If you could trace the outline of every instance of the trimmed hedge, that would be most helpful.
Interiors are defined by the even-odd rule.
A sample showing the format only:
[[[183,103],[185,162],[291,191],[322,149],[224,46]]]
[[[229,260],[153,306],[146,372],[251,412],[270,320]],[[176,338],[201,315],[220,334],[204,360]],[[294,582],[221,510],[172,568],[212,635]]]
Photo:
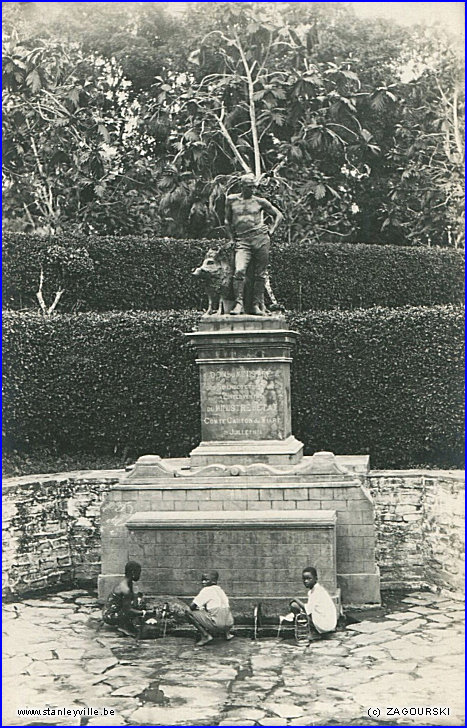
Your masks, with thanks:
[[[131,237],[81,237],[59,236],[49,239],[35,235],[9,233],[4,235],[3,254],[4,307],[15,309],[29,308],[38,309],[35,294],[38,287],[41,252],[50,244],[86,249],[94,263],[95,274],[67,289],[60,302],[59,311],[162,310],[206,309],[206,297],[190,272],[203,261],[204,253],[214,241]],[[314,310],[366,308],[375,306],[394,307],[409,305],[433,305],[463,302],[464,270],[464,252],[450,249],[350,244],[287,244],[275,239],[272,246],[271,265],[271,281],[276,297],[285,308],[299,311]],[[44,289],[47,302],[52,300],[56,289],[46,277]]]
[[[47,320],[35,313],[7,312],[4,317],[4,417],[8,449],[29,452],[41,448],[54,449],[59,453],[127,453],[134,458],[147,452],[166,456],[185,456],[200,440],[198,374],[193,351],[183,334],[195,326],[200,315],[191,311],[169,313],[126,312],[128,313],[59,315]],[[301,333],[292,367],[293,433],[304,442],[307,454],[323,448],[341,454],[370,452],[373,468],[400,468],[427,465],[445,468],[463,465],[463,309],[448,307],[338,311],[288,316],[290,326]]]
[[[305,443],[309,452],[324,449],[340,454],[370,453],[373,468],[405,468],[419,466],[464,467],[464,309],[459,307],[376,309],[348,312],[317,313],[293,317],[290,323],[301,334],[294,358],[292,386],[294,434]]]

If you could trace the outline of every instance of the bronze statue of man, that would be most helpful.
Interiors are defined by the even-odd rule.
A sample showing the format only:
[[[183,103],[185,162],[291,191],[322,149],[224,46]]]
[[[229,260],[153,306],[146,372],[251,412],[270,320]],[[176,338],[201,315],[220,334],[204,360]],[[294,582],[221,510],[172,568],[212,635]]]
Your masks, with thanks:
[[[282,213],[267,200],[254,194],[256,190],[256,183],[253,175],[244,175],[241,179],[240,193],[227,195],[225,214],[225,226],[231,240],[235,242],[235,269],[233,281],[235,304],[229,314],[236,315],[244,313],[244,297],[245,277],[248,266],[251,260],[253,267],[253,290],[252,311],[253,315],[264,315],[264,288],[269,260],[270,238],[283,218]],[[264,221],[264,213],[272,218],[272,224],[268,227]]]

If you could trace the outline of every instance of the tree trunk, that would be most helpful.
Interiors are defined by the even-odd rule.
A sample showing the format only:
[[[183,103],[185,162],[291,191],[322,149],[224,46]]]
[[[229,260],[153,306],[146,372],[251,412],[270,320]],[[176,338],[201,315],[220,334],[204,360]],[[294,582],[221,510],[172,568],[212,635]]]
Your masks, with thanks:
[[[261,176],[261,159],[258,134],[256,114],[256,109],[254,99],[254,83],[252,78],[251,71],[242,46],[237,35],[236,37],[236,41],[241,57],[247,80],[249,107],[249,111],[254,157],[255,176],[258,181]]]

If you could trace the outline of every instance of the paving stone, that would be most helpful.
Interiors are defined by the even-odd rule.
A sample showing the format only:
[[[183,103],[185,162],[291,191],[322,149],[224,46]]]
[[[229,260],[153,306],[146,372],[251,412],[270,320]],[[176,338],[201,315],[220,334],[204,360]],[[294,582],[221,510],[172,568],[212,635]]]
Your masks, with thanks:
[[[321,713],[322,719],[320,722],[321,725],[332,725],[337,722],[341,725],[363,725],[362,718],[367,719],[367,713],[362,713],[360,705],[351,699],[347,699],[336,704],[331,702],[325,708],[321,708]],[[290,724],[298,725],[298,721],[291,721]],[[313,725],[312,719],[307,725]],[[310,719],[314,718],[311,714]],[[316,717],[315,722],[316,725]]]
[[[396,631],[390,631],[388,630],[383,632],[378,632],[374,634],[361,634],[356,636],[354,640],[354,644],[356,647],[372,645],[373,644],[379,644],[389,642],[397,637]]]
[[[362,621],[362,622],[350,625],[346,629],[350,631],[368,634],[372,633],[371,634],[382,631],[386,631],[388,629],[388,625],[386,621],[380,622]]]
[[[434,613],[434,614],[427,615],[427,619],[431,621],[436,622],[440,624],[449,624],[452,620],[451,616],[445,615],[447,614],[437,613],[439,614]]]
[[[293,704],[281,703],[270,702],[266,702],[264,705],[266,709],[277,714],[282,718],[295,718],[300,716],[304,714],[304,710],[301,708]]]
[[[79,647],[82,649],[84,645],[86,648],[83,653],[84,660],[104,659],[113,658],[114,654],[110,648],[93,645],[90,646],[85,643],[81,642]]]
[[[69,611],[73,607],[68,604],[64,603],[62,600],[58,601],[53,601],[52,599],[42,600],[31,599],[27,599],[20,603],[24,606],[31,607],[37,609],[45,609],[49,611],[60,609]]]
[[[146,684],[142,683],[125,685],[115,690],[111,693],[112,697],[134,697],[140,695],[149,683],[147,682]]]
[[[386,705],[390,695],[391,704],[395,706],[402,706],[407,705],[407,701],[410,697],[410,703],[414,705],[421,696],[423,700],[423,695],[418,688],[422,688],[420,681],[405,674],[402,680],[400,675],[395,675],[391,674],[378,677],[368,682],[357,683],[352,692],[352,697],[364,707],[378,706],[382,707]]]
[[[136,665],[126,666],[119,663],[119,664],[105,672],[104,675],[99,677],[98,680],[106,679],[110,679],[114,677],[126,677],[131,682],[135,682],[139,679],[145,679],[153,674],[154,670],[152,667],[144,665]]]
[[[68,616],[68,620],[71,622],[79,622],[83,623],[87,622],[89,618],[87,614],[80,612],[74,612]]]
[[[74,601],[75,604],[84,605],[98,605],[96,597],[86,596],[78,596]]]
[[[463,614],[460,601],[432,594],[412,595],[407,610],[397,609],[383,620],[366,619],[356,628],[337,633],[330,639],[312,643],[309,647],[298,647],[290,640],[261,639],[255,642],[239,638],[231,643],[218,643],[209,651],[193,650],[191,638],[169,636],[162,640],[140,642],[120,636],[102,624],[100,617],[91,620],[94,596],[80,590],[74,597],[82,598],[82,603],[73,601],[69,592],[42,600],[29,600],[32,606],[18,604],[18,610],[4,609],[5,692],[10,698],[8,715],[15,715],[17,696],[31,695],[36,705],[53,704],[57,706],[79,705],[114,706],[117,715],[112,717],[112,725],[250,725],[254,722],[264,725],[371,725],[364,708],[376,704],[375,697],[408,698],[420,705],[430,705],[442,684],[444,700],[457,708],[461,695]],[[154,685],[162,686],[164,704],[147,702],[138,706],[140,692]],[[272,716],[265,715],[268,706],[274,705],[283,712]],[[104,723],[93,717],[87,725],[109,725],[108,715]],[[21,672],[8,674],[8,663],[12,661]],[[57,606],[64,602],[69,612]]]
[[[15,696],[27,696],[29,701],[29,693],[33,697],[35,693],[40,694],[42,693],[41,697],[44,698],[43,694],[51,685],[51,680],[50,676],[36,676],[32,681],[29,675],[18,675],[11,678],[4,676],[4,685],[6,689],[10,688]]]
[[[315,686],[305,685],[302,686],[286,685],[286,691],[289,697],[297,698],[311,698],[318,693]]]
[[[242,690],[251,690],[257,693],[261,691],[262,693],[268,692],[274,688],[277,684],[279,679],[277,676],[274,679],[266,678],[261,679],[260,676],[242,680],[238,687]],[[232,691],[235,692],[237,685],[232,685]]]
[[[32,648],[28,649],[28,654],[33,660],[37,660],[44,661],[56,659],[53,653],[51,648],[47,648],[43,645],[39,645],[41,646],[36,646]]]
[[[464,623],[466,616],[465,610],[457,610],[449,612],[449,616],[455,621],[459,620],[463,623]]]
[[[21,612],[22,603],[15,604],[9,603],[6,603],[2,604],[2,612],[9,613],[10,613],[14,616]]]
[[[263,670],[261,669],[271,670],[279,668],[282,664],[282,660],[280,655],[275,656],[275,657],[267,655],[254,655],[251,659],[251,665],[253,670]]]
[[[327,721],[324,723],[320,720],[322,715],[323,715],[323,711],[318,709],[314,714],[310,715],[306,715],[289,721],[287,725],[298,726],[305,726],[326,725],[330,725]],[[334,713],[338,712],[335,708]]]
[[[458,654],[454,654],[438,655],[434,658],[436,664],[446,665],[456,670],[463,671],[465,665],[464,652],[462,649]]]
[[[53,630],[59,626],[63,626],[66,628],[69,618],[73,613],[73,607],[68,606],[66,609],[48,608],[44,607],[40,608],[29,608],[23,612],[23,616],[28,620],[31,625],[39,623],[42,624],[46,624],[49,630]]]
[[[393,630],[397,633],[416,633],[416,631],[424,627],[427,623],[425,619],[415,619],[405,623],[400,624]]]
[[[436,607],[432,606],[433,607],[419,606],[414,606],[409,609],[409,612],[412,612],[418,614],[424,615],[428,615],[434,613],[436,613]]]
[[[84,656],[86,651],[83,646],[79,648],[54,647],[53,650],[60,660],[80,660]]]
[[[94,682],[94,685],[98,686],[101,685],[107,685],[111,691],[115,691],[128,685],[129,679],[125,677],[121,677],[107,678],[107,673],[104,673],[101,680]],[[141,692],[145,688],[141,687]]]
[[[3,666],[5,675],[19,675],[28,672],[29,665],[32,665],[32,661],[30,657],[19,654],[21,655],[11,657],[4,661]]]
[[[338,644],[334,644],[330,643],[327,647],[328,648],[322,651],[327,655],[334,656],[340,656],[348,654],[349,648]],[[315,643],[312,642],[306,649],[307,654],[311,655],[315,652],[314,647]]]
[[[422,660],[433,657],[437,654],[436,646],[420,646],[416,651],[408,645],[405,645],[397,649],[388,647],[388,651],[392,659],[399,661],[409,660],[413,659],[414,654],[416,654],[418,659]]]
[[[232,708],[257,708],[259,700],[258,694],[250,689],[246,690],[236,690],[231,692],[229,698],[229,703]]]
[[[101,717],[93,717],[89,719],[86,726],[122,726],[127,725],[126,720],[121,716],[112,716],[111,718],[103,716]]]
[[[440,600],[440,597],[434,593],[416,593],[400,600],[402,603],[417,604],[430,604]]]
[[[439,599],[448,599],[452,601],[458,601],[465,602],[465,593],[460,591],[456,591],[448,589],[441,589],[439,595]]]
[[[373,647],[371,645],[357,648],[353,651],[353,655],[359,657],[363,659],[368,658],[375,660],[382,660],[387,659],[387,655],[379,646]]]
[[[29,675],[33,678],[40,675],[43,676],[47,676],[47,675],[55,677],[60,668],[57,661],[49,662],[35,661],[29,666],[28,671]],[[54,662],[56,663],[56,667],[54,670]]]
[[[159,688],[169,700],[183,700],[191,704],[205,706],[218,705],[221,699],[226,696],[228,690],[216,688],[212,689],[201,686],[171,685],[161,681]]]
[[[68,679],[74,678],[72,679],[78,682],[77,683],[85,677],[90,677],[85,671],[85,665],[80,664],[75,661],[68,661],[62,660],[59,662],[60,666],[60,673]]]
[[[118,660],[114,658],[106,658],[102,659],[93,659],[86,662],[85,666],[87,671],[92,672],[98,674],[105,672],[115,665],[118,664]]]
[[[240,721],[244,719],[249,719],[255,721],[265,718],[266,714],[264,710],[255,709],[249,708],[244,708],[242,709],[229,711],[224,714],[223,720],[231,720]]]
[[[386,618],[389,620],[401,621],[413,619],[413,615],[411,611],[404,611],[402,612],[397,612],[389,613]]]
[[[201,707],[195,708],[191,706],[188,711],[186,707],[169,708],[145,705],[137,709],[129,715],[128,719],[131,724],[137,724],[145,726],[153,726],[196,725],[196,721],[203,721],[204,726],[210,718],[217,713]]]
[[[320,680],[327,679],[341,672],[341,668],[334,665],[330,666],[326,666],[322,668],[320,666],[319,670],[316,670],[316,679]]]
[[[18,652],[18,646],[17,642],[9,637],[4,636],[2,640],[2,651],[4,657],[9,656],[16,656]]]
[[[386,656],[385,662],[384,660],[376,666],[385,673],[389,674],[404,673],[412,673],[416,671],[418,664],[417,660],[408,661],[392,660],[388,660]]]
[[[346,725],[347,722],[359,714],[359,706],[352,705],[349,713],[349,708],[344,710],[345,702],[340,702],[337,704],[333,701],[326,702],[322,700],[318,700],[313,702],[312,710],[309,709],[303,716],[289,721],[290,726],[336,725]]]
[[[29,617],[20,618],[15,620],[4,625],[3,633],[12,640],[16,641],[17,645],[22,645],[23,649],[27,645],[32,645],[46,643],[48,644],[56,640],[56,635],[46,626],[49,620],[46,619],[37,623],[41,625],[39,630],[35,624],[29,623]]]
[[[230,682],[238,675],[236,670],[223,671],[219,670],[212,671],[207,667],[202,665],[198,667],[192,665],[191,672],[191,676],[200,678],[204,684],[206,681],[222,682]],[[186,681],[186,671],[181,671],[169,670],[164,672],[164,680],[175,684],[179,683],[184,684]]]

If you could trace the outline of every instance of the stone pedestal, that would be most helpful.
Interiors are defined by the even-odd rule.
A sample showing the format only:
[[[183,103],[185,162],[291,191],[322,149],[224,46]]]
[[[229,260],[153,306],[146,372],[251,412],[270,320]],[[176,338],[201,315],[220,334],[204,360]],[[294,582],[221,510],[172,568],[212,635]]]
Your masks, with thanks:
[[[277,465],[289,465],[299,462],[303,453],[303,446],[291,433],[291,395],[290,380],[291,348],[297,333],[287,329],[283,316],[265,317],[242,315],[203,317],[198,331],[188,335],[197,349],[200,378],[201,423],[202,441],[190,454],[191,464],[195,467],[211,463],[242,464],[261,462]]]
[[[369,465],[367,456],[336,456],[327,451],[303,457],[303,446],[291,433],[290,350],[297,334],[287,329],[284,317],[214,316],[201,319],[199,330],[188,335],[195,344],[200,372],[202,440],[188,458],[163,460],[155,454],[141,457],[120,483],[112,487],[105,500],[102,513],[102,574],[99,579],[99,595],[102,600],[122,574],[127,560],[138,560],[142,565],[141,588],[149,594],[193,597],[199,589],[201,571],[215,567],[236,611],[251,614],[252,605],[260,599],[280,614],[291,597],[304,595],[301,574],[303,566],[316,565],[320,580],[336,599],[340,592],[343,604],[359,606],[380,603],[379,574],[374,555],[375,537],[373,502],[362,484]]]

